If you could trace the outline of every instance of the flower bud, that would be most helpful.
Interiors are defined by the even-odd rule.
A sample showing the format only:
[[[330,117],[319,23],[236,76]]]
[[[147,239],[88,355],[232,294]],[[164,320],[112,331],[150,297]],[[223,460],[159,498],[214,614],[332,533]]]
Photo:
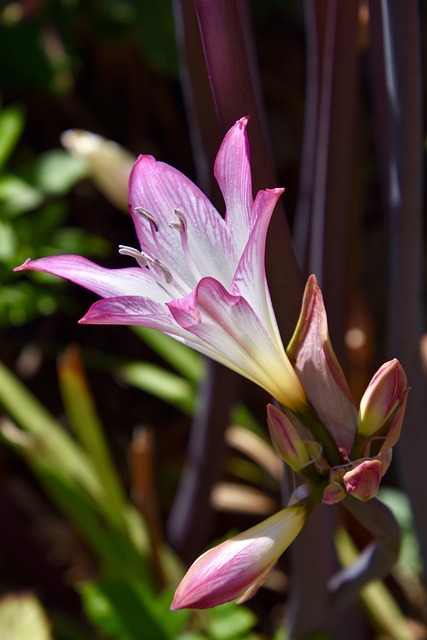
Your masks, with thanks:
[[[323,493],[322,500],[323,504],[331,505],[336,504],[341,501],[346,497],[346,492],[344,488],[339,482],[333,481],[326,487]]]
[[[381,479],[383,475],[383,464],[377,459],[364,460],[351,470],[344,474],[343,479],[344,484],[348,493],[362,502],[368,501],[377,495]]]
[[[310,511],[306,504],[301,502],[284,509],[259,524],[211,549],[198,558],[190,568],[176,590],[171,609],[193,608],[204,609],[237,599],[241,602],[252,596],[259,587],[280,556],[300,532]]]
[[[74,156],[83,160],[87,166],[93,181],[102,193],[116,206],[124,211],[128,211],[128,183],[132,167],[136,158],[118,144],[97,134],[82,130],[68,130],[62,134],[61,141],[65,149]]]
[[[385,426],[397,408],[402,403],[407,387],[407,381],[405,373],[402,367],[396,358],[382,365],[373,377],[361,400],[360,404],[358,420],[358,434],[364,437],[369,437],[377,433],[381,428]]]
[[[271,404],[267,405],[267,421],[272,442],[278,453],[289,466],[296,472],[300,472],[302,468],[311,462],[307,449],[303,440],[287,416],[281,411]]]

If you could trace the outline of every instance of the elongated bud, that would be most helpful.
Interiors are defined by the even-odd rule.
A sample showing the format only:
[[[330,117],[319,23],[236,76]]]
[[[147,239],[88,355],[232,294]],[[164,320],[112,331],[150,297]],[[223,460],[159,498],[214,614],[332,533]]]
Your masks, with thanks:
[[[132,167],[135,161],[135,157],[117,143],[90,132],[82,130],[68,130],[61,135],[61,142],[65,149],[75,156],[85,161],[93,181],[100,191],[116,206],[124,211],[128,211],[128,182]]]
[[[372,436],[385,426],[393,414],[404,399],[407,388],[407,381],[405,373],[397,358],[385,363],[377,372],[376,372],[363,396],[360,404],[358,420],[358,432],[361,436],[368,437]]]
[[[273,405],[270,403],[267,407],[267,421],[272,442],[276,450],[286,463],[296,472],[300,472],[303,467],[309,464],[311,460],[304,442],[287,416]]]
[[[298,535],[304,525],[310,509],[304,501],[282,510],[254,527],[228,540],[208,551],[195,561],[186,574],[177,589],[171,606],[172,610],[187,608],[204,609],[237,599],[241,602],[252,596],[259,587],[280,556]]]

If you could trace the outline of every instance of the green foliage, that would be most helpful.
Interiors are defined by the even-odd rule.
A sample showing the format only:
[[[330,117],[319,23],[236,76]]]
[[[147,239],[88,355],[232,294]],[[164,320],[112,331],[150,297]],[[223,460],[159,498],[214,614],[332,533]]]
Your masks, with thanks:
[[[9,106],[0,113],[0,169],[3,167],[16,145],[23,131],[25,120],[23,109],[17,106]]]
[[[402,532],[401,544],[399,557],[397,565],[398,570],[405,574],[422,575],[423,569],[423,564],[421,556],[419,543],[414,528],[412,510],[408,496],[402,491],[398,489],[390,487],[381,487],[379,493],[380,500],[385,503],[392,512],[398,522]]]
[[[240,607],[234,603],[230,603],[217,607],[210,623],[208,627],[210,636],[213,640],[236,640],[246,638],[256,622],[256,618],[254,614],[244,607]]]
[[[102,238],[65,226],[68,214],[68,205],[64,199],[74,185],[88,174],[84,163],[58,148],[35,156],[15,173],[8,171],[8,165],[24,128],[24,112],[19,106],[9,106],[0,113],[0,280],[2,284],[2,294],[0,298],[0,326],[20,325],[38,316],[52,313],[60,304],[68,304],[57,294],[64,284],[57,279],[36,275],[24,280],[12,271],[28,257],[60,253],[81,253],[90,257],[102,256],[108,251],[109,243]],[[45,284],[52,283],[53,290]]]
[[[116,580],[97,583],[86,583],[80,588],[86,613],[96,627],[100,629],[109,638],[124,640],[139,640],[142,633],[151,640],[176,640],[188,616],[188,612],[183,611],[175,613],[169,612],[169,605],[171,598],[171,592],[155,596],[140,583],[121,582]]]

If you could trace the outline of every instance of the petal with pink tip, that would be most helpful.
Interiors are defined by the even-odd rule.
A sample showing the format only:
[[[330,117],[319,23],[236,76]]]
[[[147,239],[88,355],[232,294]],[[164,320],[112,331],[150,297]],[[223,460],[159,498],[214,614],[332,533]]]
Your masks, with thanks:
[[[160,302],[165,302],[171,298],[153,279],[144,268],[136,267],[117,269],[110,269],[104,268],[82,257],[75,255],[60,255],[32,260],[28,260],[20,266],[15,268],[15,271],[32,270],[47,273],[61,277],[86,288],[104,298],[127,295],[143,295],[154,298]]]
[[[315,278],[312,274],[308,280],[304,295],[301,313],[294,335],[288,347],[287,352],[307,394],[318,414],[334,438],[338,446],[344,448],[348,453],[352,446],[357,424],[357,412],[344,375],[330,343],[328,331],[326,312],[324,306],[322,294]]]
[[[231,291],[235,295],[240,295],[247,300],[267,329],[276,340],[281,350],[282,344],[269,293],[265,269],[265,249],[268,227],[276,204],[284,189],[272,189],[258,192],[254,206],[256,217],[255,222],[241,257],[234,276]]]
[[[243,251],[253,225],[253,201],[249,146],[246,128],[249,118],[245,117],[237,121],[226,134],[216,157],[214,168],[214,173],[223,195],[226,207],[226,214],[225,219],[235,241],[239,253]]]
[[[175,300],[167,304],[176,322],[184,329],[192,333],[217,354],[216,359],[264,388],[281,402],[290,408],[298,408],[305,404],[305,395],[300,383],[284,351],[279,351],[256,314],[246,300],[240,296],[233,296],[217,281],[211,278],[205,278],[199,282],[195,290],[185,298]]]
[[[152,256],[162,261],[171,271],[175,271],[192,289],[195,285],[198,278],[209,274],[223,281],[226,286],[230,284],[237,262],[234,243],[225,222],[202,191],[190,180],[176,169],[147,155],[141,155],[135,164],[129,180],[129,204],[141,248]],[[186,216],[189,248],[193,261],[197,265],[198,275],[193,273],[182,249],[180,234],[178,230],[170,227],[170,223],[179,221],[174,213],[174,209],[180,209]],[[157,225],[157,232],[153,230],[153,226],[147,218],[137,210],[140,206],[151,213]]]

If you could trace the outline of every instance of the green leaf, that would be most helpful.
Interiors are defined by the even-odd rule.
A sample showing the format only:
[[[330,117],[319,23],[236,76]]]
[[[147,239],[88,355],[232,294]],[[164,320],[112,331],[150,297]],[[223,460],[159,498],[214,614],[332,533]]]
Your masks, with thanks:
[[[257,620],[255,615],[248,609],[234,603],[230,603],[219,606],[212,610],[212,620],[208,627],[211,637],[215,640],[236,640],[245,636],[251,631]]]
[[[408,496],[401,490],[389,487],[381,487],[378,496],[381,501],[390,509],[401,527],[402,535],[399,557],[397,565],[400,571],[407,574],[409,573],[421,575],[423,571],[423,563],[419,543],[413,525],[413,514]]]
[[[133,362],[120,366],[116,371],[117,375],[125,382],[154,395],[162,400],[171,404],[187,414],[192,415],[195,403],[195,389],[188,381],[153,364],[145,362],[141,363]]]
[[[13,421],[34,438],[36,454],[41,449],[45,458],[55,462],[57,466],[81,484],[94,499],[104,503],[107,509],[107,498],[103,489],[94,473],[87,455],[82,451],[45,408],[25,387],[4,364],[0,362],[0,403]]]
[[[94,399],[87,382],[80,354],[77,348],[71,347],[63,354],[58,366],[60,388],[66,413],[70,423],[73,427],[79,441],[90,457],[96,474],[109,498],[111,515],[119,526],[124,524],[125,493],[112,459],[104,434],[100,419],[97,412]]]
[[[14,217],[37,207],[43,202],[43,195],[35,188],[21,178],[11,175],[0,176],[0,211],[3,217]]]
[[[206,369],[205,362],[202,356],[189,347],[166,335],[159,331],[142,327],[132,327],[133,331],[155,352],[160,356],[177,371],[193,383],[199,384],[204,376]]]
[[[86,164],[81,160],[60,149],[54,149],[39,155],[30,166],[25,169],[24,174],[28,181],[45,194],[53,196],[62,196],[68,193],[73,186],[87,176],[87,171]]]
[[[139,640],[143,637],[152,640],[175,640],[177,636],[177,627],[182,628],[188,615],[188,612],[177,612],[179,616],[169,611],[170,598],[165,602],[164,598],[157,599],[148,593],[141,583],[135,583],[116,581],[106,581],[102,583],[88,583],[81,585],[79,589],[82,596],[86,613],[96,627],[108,636],[118,640]]]
[[[10,640],[51,640],[52,638],[49,622],[39,602],[35,596],[29,593],[25,593],[18,595],[8,595],[0,599],[0,633],[1,637]]]
[[[9,106],[0,113],[0,169],[2,168],[14,149],[23,131],[25,121],[23,109],[16,106]]]

